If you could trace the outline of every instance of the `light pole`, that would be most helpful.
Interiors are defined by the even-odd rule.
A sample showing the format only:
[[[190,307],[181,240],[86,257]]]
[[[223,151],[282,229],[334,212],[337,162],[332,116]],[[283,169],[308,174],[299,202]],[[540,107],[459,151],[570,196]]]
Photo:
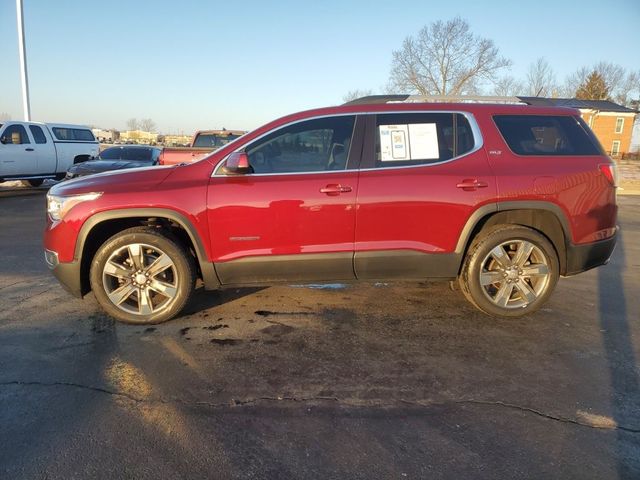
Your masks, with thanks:
[[[24,25],[22,0],[16,0],[17,25],[20,67],[22,91],[22,97],[24,117],[25,122],[31,120],[29,96],[28,81],[26,57],[26,49],[24,35]]]

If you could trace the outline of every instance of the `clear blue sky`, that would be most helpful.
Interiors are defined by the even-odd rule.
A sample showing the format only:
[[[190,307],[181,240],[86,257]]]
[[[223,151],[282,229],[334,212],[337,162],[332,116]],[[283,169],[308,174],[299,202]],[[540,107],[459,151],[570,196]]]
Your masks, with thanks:
[[[459,14],[469,22],[474,33],[494,40],[503,55],[513,60],[512,75],[523,78],[530,63],[538,57],[546,57],[560,80],[578,68],[604,59],[634,70],[640,69],[640,0],[579,1],[462,1],[451,2],[419,0],[388,1],[266,1],[222,2],[189,0],[169,1],[24,0],[32,111],[34,120],[79,123],[123,129],[128,118],[151,117],[164,133],[219,127],[251,129],[284,114],[313,107],[340,104],[345,93],[356,88],[380,91],[387,83],[392,51],[399,48],[404,38],[432,21],[449,19]],[[18,118],[22,116],[14,0],[0,0],[0,110]]]

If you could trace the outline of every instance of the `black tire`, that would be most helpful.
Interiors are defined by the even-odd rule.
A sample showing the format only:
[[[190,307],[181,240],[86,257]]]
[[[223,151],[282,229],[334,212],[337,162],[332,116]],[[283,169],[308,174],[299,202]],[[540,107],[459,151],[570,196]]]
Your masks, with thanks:
[[[167,233],[151,227],[135,227],[123,231],[109,238],[98,250],[91,263],[90,276],[91,287],[98,302],[109,315],[122,322],[134,324],[155,324],[167,321],[179,313],[188,302],[195,286],[196,270],[193,258]],[[155,273],[151,267],[164,254],[162,262],[170,265]],[[116,273],[104,271],[108,261],[110,261],[108,270],[113,269],[113,265],[120,267]],[[121,299],[119,305],[110,299],[110,294]],[[146,274],[148,283],[138,283],[140,276],[144,282]],[[163,293],[156,289],[159,284],[162,288]]]
[[[23,184],[28,185],[32,187],[38,187],[42,185],[44,181],[44,179],[32,179],[30,180],[23,180]]]
[[[559,277],[559,263],[556,250],[547,238],[537,231],[527,227],[516,225],[500,225],[482,232],[472,243],[465,258],[459,278],[459,285],[466,298],[475,306],[488,315],[499,317],[516,318],[535,312],[546,302],[552,293]]]

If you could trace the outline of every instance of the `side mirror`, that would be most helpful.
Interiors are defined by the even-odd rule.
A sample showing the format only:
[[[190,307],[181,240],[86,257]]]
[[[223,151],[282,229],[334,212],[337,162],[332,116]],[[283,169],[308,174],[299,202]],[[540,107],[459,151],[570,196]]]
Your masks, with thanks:
[[[9,143],[9,139],[5,136],[1,136],[3,137],[0,137],[0,142],[1,144],[5,144]]]
[[[250,165],[248,155],[244,152],[233,152],[228,157],[223,168],[223,173],[231,175],[238,175],[252,173],[253,169]]]

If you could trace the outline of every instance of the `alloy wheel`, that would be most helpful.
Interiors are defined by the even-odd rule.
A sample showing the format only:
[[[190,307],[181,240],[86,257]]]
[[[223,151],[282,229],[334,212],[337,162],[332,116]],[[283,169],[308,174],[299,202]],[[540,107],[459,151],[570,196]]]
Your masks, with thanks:
[[[479,279],[482,290],[486,297],[495,305],[502,308],[511,309],[523,308],[532,303],[545,292],[551,277],[549,261],[540,248],[526,240],[509,240],[494,247],[483,260],[479,275]]]
[[[167,254],[157,247],[142,243],[131,243],[116,250],[110,255],[103,267],[102,276],[103,287],[110,301],[118,308],[129,314],[138,315],[149,315],[158,313],[168,308],[178,293],[178,276],[176,266],[172,259]]]

